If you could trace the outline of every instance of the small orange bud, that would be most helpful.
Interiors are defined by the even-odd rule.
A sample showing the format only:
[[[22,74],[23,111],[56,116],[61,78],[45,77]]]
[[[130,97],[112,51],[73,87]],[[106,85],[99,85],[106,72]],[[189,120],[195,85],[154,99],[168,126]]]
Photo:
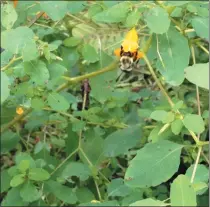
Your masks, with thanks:
[[[22,107],[17,107],[16,109],[16,113],[19,115],[23,114],[24,111]]]

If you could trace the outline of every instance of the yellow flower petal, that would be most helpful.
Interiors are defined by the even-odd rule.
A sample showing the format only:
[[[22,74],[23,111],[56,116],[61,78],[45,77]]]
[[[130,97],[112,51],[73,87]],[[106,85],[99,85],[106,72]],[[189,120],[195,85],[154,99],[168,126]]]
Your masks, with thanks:
[[[123,48],[125,52],[129,52],[127,51],[133,52],[137,51],[138,47],[139,47],[138,44],[138,36],[137,32],[135,28],[134,28],[128,32],[122,44]]]

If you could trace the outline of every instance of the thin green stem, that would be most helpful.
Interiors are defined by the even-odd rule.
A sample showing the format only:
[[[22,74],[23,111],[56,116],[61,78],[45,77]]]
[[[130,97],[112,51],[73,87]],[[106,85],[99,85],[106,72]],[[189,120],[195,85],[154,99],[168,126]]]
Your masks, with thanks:
[[[32,108],[29,109],[24,112],[26,113],[24,113],[15,117],[12,121],[5,125],[1,128],[1,133],[5,132],[5,131],[18,122],[28,115],[31,111],[32,113]]]
[[[91,161],[89,159],[86,154],[80,146],[79,150],[86,160],[91,167],[93,167],[93,165]]]
[[[148,59],[146,55],[143,56],[145,57],[143,57],[150,71],[150,72],[155,80],[161,91],[166,98],[171,107],[175,106],[174,105],[174,104],[164,88],[157,77]],[[198,138],[195,134],[195,133],[190,130],[188,130],[191,135],[196,143],[197,144],[199,143],[199,139]],[[177,110],[177,113],[179,113],[183,119],[183,115]]]
[[[7,65],[1,68],[1,71],[7,70],[12,64],[19,60],[23,58],[22,56],[21,56],[17,58],[14,56]]]
[[[201,115],[201,111],[200,98],[199,92],[199,88],[196,84],[196,97],[197,101],[198,115]],[[193,61],[194,66],[196,63],[195,53],[194,48],[191,44],[190,47]],[[200,134],[197,135],[198,139],[200,138]]]
[[[62,76],[63,78],[64,79],[71,83],[74,83],[82,81],[82,80],[97,76],[98,75],[102,74],[109,71],[113,70],[117,68],[118,61],[116,61],[114,62],[110,65],[106,67],[103,68],[103,69],[90,73],[83,75],[82,75],[78,77],[71,78],[66,76]]]
[[[196,42],[196,45],[202,49],[207,55],[209,55],[209,51],[203,46],[198,42]]]
[[[143,57],[149,69],[151,74],[155,80],[161,91],[168,101],[168,102],[172,108],[174,105],[174,104],[164,88],[159,80],[156,75],[151,65],[149,60],[148,59],[146,55],[143,56]]]
[[[66,157],[66,159],[61,162],[54,170],[50,175],[52,175],[61,167],[71,158],[74,154],[78,152],[79,148],[77,148],[70,154],[68,154],[70,155]]]
[[[98,71],[84,75],[82,75],[78,77],[73,78],[65,77],[64,78],[68,80],[68,82],[61,85],[56,89],[56,92],[59,92],[67,88],[68,88],[71,83],[76,83],[81,81],[87,78],[93,77],[104,73],[112,70],[116,68],[117,68],[117,60],[110,65]],[[25,111],[26,112],[16,117],[10,122],[1,128],[1,133],[5,132],[8,129],[19,121],[23,119],[26,116],[34,110],[31,108],[29,108],[29,109]]]
[[[195,164],[193,170],[190,182],[193,183],[195,176],[199,161],[201,155],[202,147],[199,147],[198,150],[198,152]]]
[[[103,200],[102,199],[101,195],[98,184],[95,178],[94,181],[96,188],[98,196],[99,201]]]

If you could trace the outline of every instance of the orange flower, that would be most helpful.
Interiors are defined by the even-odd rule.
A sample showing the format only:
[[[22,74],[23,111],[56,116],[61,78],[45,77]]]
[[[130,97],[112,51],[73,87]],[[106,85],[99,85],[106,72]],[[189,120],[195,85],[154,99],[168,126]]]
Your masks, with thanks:
[[[16,113],[19,115],[23,114],[24,111],[22,107],[17,107],[16,109]]]
[[[137,32],[135,28],[134,28],[128,32],[122,44],[122,46],[125,52],[129,52],[128,51],[132,52],[136,52],[138,48],[138,36]]]
[[[144,54],[142,52],[138,51],[139,45],[138,46],[138,41],[139,41],[137,32],[135,28],[134,28],[130,30],[126,35],[124,40],[121,45],[123,47],[123,51],[125,52],[129,52],[133,53],[137,52],[137,59],[138,59],[142,58]],[[119,57],[120,57],[121,48],[118,48],[114,50],[114,54]]]

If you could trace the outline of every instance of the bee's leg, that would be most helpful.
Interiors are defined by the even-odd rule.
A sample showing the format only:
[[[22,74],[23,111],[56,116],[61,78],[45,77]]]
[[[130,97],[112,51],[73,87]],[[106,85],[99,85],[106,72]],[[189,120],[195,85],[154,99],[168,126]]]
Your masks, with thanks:
[[[116,82],[120,82],[122,80],[125,75],[125,74],[122,70],[120,74],[117,78],[116,81]]]
[[[140,81],[144,78],[144,74],[142,73],[141,68],[139,63],[139,59],[133,63],[133,73],[137,78],[138,81]]]

